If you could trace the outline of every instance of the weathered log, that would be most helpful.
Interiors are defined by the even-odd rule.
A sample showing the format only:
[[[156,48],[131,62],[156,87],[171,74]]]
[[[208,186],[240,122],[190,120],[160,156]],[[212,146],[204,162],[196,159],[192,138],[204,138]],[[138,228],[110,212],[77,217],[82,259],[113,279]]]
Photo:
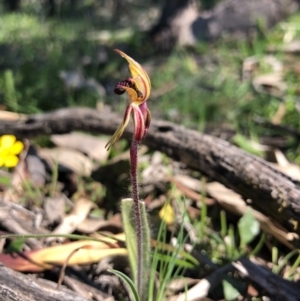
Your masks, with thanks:
[[[151,126],[144,143],[152,149],[158,150],[163,152],[175,160],[185,163],[190,168],[197,170],[230,188],[250,200],[253,207],[276,220],[290,231],[300,234],[300,182],[292,179],[274,168],[264,160],[249,154],[226,141],[215,137],[182,127],[173,123],[159,120],[153,120]],[[122,118],[116,114],[107,112],[99,112],[86,108],[71,108],[59,110],[49,113],[29,116],[27,120],[23,120],[10,122],[6,121],[0,121],[0,134],[14,134],[20,137],[33,137],[44,134],[61,134],[76,130],[86,131],[101,134],[113,134]],[[124,137],[130,140],[132,133],[132,128],[128,127],[124,133]],[[300,246],[299,240],[294,240],[294,246]]]
[[[39,280],[29,276],[14,271],[6,267],[0,263],[0,301],[63,301],[88,301],[88,299],[83,298],[77,295],[70,290],[64,289],[59,290],[54,287],[52,282],[44,280]]]

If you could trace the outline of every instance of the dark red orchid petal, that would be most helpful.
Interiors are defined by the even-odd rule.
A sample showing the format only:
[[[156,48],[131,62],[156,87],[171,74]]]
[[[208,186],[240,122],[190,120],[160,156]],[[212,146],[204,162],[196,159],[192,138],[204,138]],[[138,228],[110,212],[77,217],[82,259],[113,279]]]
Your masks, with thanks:
[[[148,108],[147,107],[147,102],[145,102],[141,104],[140,103],[139,108],[144,118],[146,117]]]
[[[144,125],[144,132],[143,137],[144,139],[150,126],[151,119],[151,115],[149,110],[147,106],[147,102],[145,102],[140,105],[139,104],[139,109],[141,112],[143,117]]]
[[[141,142],[145,135],[145,129],[144,118],[142,113],[139,107],[135,106],[132,106],[133,110],[133,114],[134,128],[134,138],[137,142]]]

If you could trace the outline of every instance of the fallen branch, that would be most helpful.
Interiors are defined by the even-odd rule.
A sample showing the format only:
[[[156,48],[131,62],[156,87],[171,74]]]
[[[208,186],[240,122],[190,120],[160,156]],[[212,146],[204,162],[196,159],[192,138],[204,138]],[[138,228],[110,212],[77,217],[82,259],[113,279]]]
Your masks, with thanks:
[[[258,210],[271,217],[292,232],[300,233],[300,182],[294,180],[271,166],[264,160],[249,154],[227,142],[218,138],[185,128],[169,122],[158,120],[153,120],[148,135],[143,143],[149,147],[163,152],[175,160],[185,163],[190,168],[198,170],[242,195],[246,199],[251,200],[251,205]],[[106,112],[98,112],[94,110],[85,108],[70,108],[55,111],[50,113],[28,116],[27,120],[12,121],[0,121],[0,134],[13,134],[20,137],[32,138],[40,135],[61,134],[76,130],[86,131],[95,133],[110,134],[114,132],[122,118],[114,113]],[[124,137],[130,139],[132,135],[132,128],[125,129]],[[296,247],[300,246],[298,239],[292,242]]]
[[[35,279],[32,277],[14,271],[4,266],[0,262],[0,301],[41,301],[39,300],[48,301],[88,301],[88,299],[83,298],[77,295],[73,292],[69,290],[65,289],[61,290],[57,290],[56,287],[53,287],[52,282],[41,279],[42,280]]]
[[[264,291],[264,295],[268,296],[270,300],[291,301],[298,301],[300,292],[298,283],[287,280],[276,274],[264,267],[251,262],[249,259],[242,257],[236,262],[230,262],[220,268],[216,268],[213,272],[206,277],[202,279],[194,286],[185,292],[170,298],[171,301],[178,301],[191,300],[189,301],[205,300],[205,297],[217,287],[224,279],[228,273],[233,273],[236,268],[241,275],[257,285]]]
[[[232,265],[243,275],[261,287],[266,293],[271,300],[290,301],[298,301],[300,294],[299,284],[285,279],[262,266],[256,264],[252,262],[246,258],[242,258],[236,262],[233,262]]]

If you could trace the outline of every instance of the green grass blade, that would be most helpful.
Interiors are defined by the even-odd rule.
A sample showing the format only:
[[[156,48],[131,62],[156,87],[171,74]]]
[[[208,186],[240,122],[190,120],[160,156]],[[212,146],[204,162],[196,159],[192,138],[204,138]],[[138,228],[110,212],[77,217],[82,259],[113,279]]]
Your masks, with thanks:
[[[123,280],[126,285],[128,288],[130,294],[133,301],[140,301],[140,299],[136,288],[133,282],[128,276],[121,272],[116,270],[107,270],[110,272],[114,274]]]

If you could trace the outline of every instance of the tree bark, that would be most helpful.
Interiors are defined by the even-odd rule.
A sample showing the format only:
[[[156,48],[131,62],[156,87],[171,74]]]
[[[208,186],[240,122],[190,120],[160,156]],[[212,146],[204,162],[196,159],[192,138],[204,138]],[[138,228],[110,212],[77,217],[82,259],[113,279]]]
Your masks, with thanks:
[[[170,122],[158,120],[153,120],[146,138],[143,143],[153,149],[161,151],[175,160],[185,163],[189,168],[197,170],[234,190],[246,199],[250,199],[253,207],[276,220],[289,230],[300,235],[300,182],[292,179],[274,168],[264,160],[249,154],[224,140],[176,125]],[[39,135],[61,134],[76,130],[98,133],[113,134],[122,118],[116,114],[107,112],[102,113],[86,108],[71,108],[59,110],[50,113],[28,116],[27,120],[11,121],[0,121],[0,134],[13,134],[19,137],[33,138]],[[124,133],[124,138],[131,139],[132,135],[132,128],[128,127]],[[300,247],[299,241],[293,241],[294,245]]]
[[[149,36],[158,49],[166,50],[170,50],[176,45],[182,46],[187,45],[194,45],[200,40],[213,40],[219,38],[225,34],[230,35],[230,38],[250,37],[258,28],[258,22],[264,28],[270,28],[299,9],[299,0],[225,0],[216,5],[211,11],[200,11],[197,6],[195,0],[179,0],[175,1],[166,1],[160,18],[150,31]]]

